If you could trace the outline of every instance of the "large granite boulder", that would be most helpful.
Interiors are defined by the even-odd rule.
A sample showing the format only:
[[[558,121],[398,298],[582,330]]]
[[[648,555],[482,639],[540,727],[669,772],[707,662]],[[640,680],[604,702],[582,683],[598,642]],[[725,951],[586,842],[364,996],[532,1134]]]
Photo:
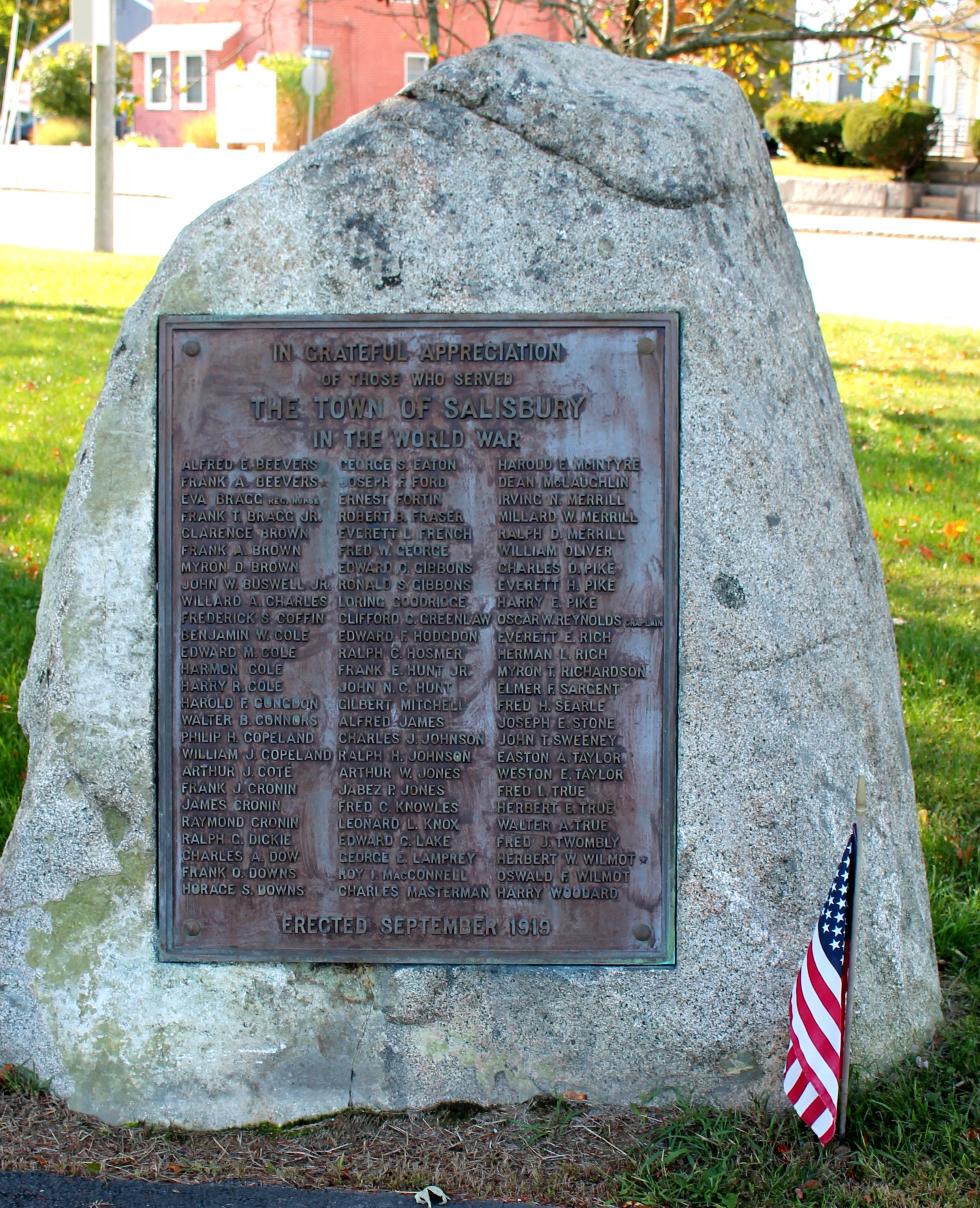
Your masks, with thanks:
[[[99,404],[87,427],[55,535],[20,712],[32,746],[24,800],[0,868],[0,1060],[32,1065],[72,1106],[111,1121],[142,1119],[203,1128],[308,1117],[346,1107],[405,1108],[458,1099],[498,1104],[571,1088],[611,1103],[673,1092],[726,1104],[777,1091],[784,1058],[786,1003],[796,968],[848,832],[857,773],[868,775],[871,801],[854,1059],[870,1071],[885,1067],[927,1040],[938,1018],[938,986],[890,619],[840,403],[792,234],[777,197],[760,132],[735,83],[711,70],[621,60],[601,51],[514,37],[440,66],[397,97],[323,137],[269,176],[215,206],[185,230],[124,322]],[[678,311],[681,317],[681,496],[677,968],[161,964],[157,959],[155,905],[155,603],[154,514],[157,316],[169,313],[245,314]]]

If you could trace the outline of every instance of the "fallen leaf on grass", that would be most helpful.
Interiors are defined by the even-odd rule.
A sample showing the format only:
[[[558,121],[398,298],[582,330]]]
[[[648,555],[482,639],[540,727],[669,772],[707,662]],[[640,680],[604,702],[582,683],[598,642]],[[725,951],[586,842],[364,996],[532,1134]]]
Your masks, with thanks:
[[[943,527],[943,533],[949,541],[954,541],[967,530],[967,525],[965,521],[960,520],[946,522]]]
[[[563,1100],[574,1103],[587,1102],[588,1098],[587,1093],[568,1090],[562,1092],[561,1096]]]
[[[928,560],[933,560],[935,556],[934,552],[927,546],[923,545],[919,545],[918,550],[923,557]]]
[[[962,563],[972,565],[975,560],[972,554],[966,553],[961,553],[959,556],[959,561]]]

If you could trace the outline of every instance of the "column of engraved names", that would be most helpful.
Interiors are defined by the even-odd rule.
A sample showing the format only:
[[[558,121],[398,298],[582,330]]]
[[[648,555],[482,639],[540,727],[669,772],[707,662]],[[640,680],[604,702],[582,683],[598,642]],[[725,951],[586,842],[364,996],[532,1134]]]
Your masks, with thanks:
[[[613,902],[629,884],[637,852],[623,848],[619,827],[627,753],[620,730],[617,700],[633,681],[647,677],[646,662],[617,655],[617,635],[645,620],[624,615],[615,604],[621,574],[630,559],[630,539],[639,518],[630,503],[639,458],[501,458],[498,463],[497,794],[498,897],[508,900]],[[523,925],[533,933],[536,920],[531,905]]]
[[[489,896],[487,887],[473,889],[471,872],[477,854],[463,843],[460,783],[485,735],[462,730],[453,724],[462,707],[458,684],[470,677],[470,655],[488,618],[473,613],[472,529],[462,510],[446,501],[460,470],[457,457],[414,454],[395,457],[360,457],[341,460],[338,671],[341,737],[338,759],[338,843],[341,864],[340,889],[342,897],[396,899],[409,910],[418,902],[442,903]],[[392,934],[418,919],[410,915],[391,918]]]
[[[328,761],[331,754],[319,745],[319,697],[292,690],[293,669],[315,630],[324,623],[328,596],[322,575],[304,581],[301,564],[310,533],[320,522],[317,463],[308,459],[250,458],[218,455],[185,460],[180,475],[179,606],[177,619],[181,644],[179,761],[180,893],[258,900],[270,895],[304,897],[296,769],[309,761]]]
[[[342,898],[364,899],[391,895],[381,875],[392,866],[399,823],[396,816],[392,748],[397,739],[392,723],[392,700],[388,690],[393,649],[397,649],[397,618],[394,612],[392,567],[399,528],[391,497],[394,463],[391,457],[369,453],[341,457],[339,463],[337,533],[338,563],[337,585],[338,623],[336,648],[338,704],[337,787],[335,809],[338,891]]]
[[[459,903],[489,899],[484,860],[471,830],[477,787],[472,774],[474,752],[486,745],[486,734],[459,725],[482,632],[491,622],[490,611],[478,608],[474,599],[474,534],[472,520],[455,501],[471,468],[459,456],[429,452],[398,459],[397,504],[406,526],[398,551],[396,602],[403,622],[403,640],[396,674],[400,744],[398,750],[399,811],[404,822],[397,874],[403,878],[406,912],[428,903],[432,918],[454,918]]]

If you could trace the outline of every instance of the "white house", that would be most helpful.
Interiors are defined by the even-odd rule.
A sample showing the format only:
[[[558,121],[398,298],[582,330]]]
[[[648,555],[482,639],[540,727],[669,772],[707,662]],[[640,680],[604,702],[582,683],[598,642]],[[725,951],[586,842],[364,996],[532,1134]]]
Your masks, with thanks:
[[[862,72],[861,52],[846,54],[838,46],[811,41],[800,43],[795,48],[792,76],[792,94],[805,99],[830,102],[851,98],[873,101],[897,83],[940,109],[943,132],[933,154],[949,157],[970,156],[969,128],[973,120],[980,118],[980,5],[950,2],[933,4],[924,10],[910,32],[895,45],[890,62],[869,79]],[[810,0],[806,7],[798,6],[798,18],[812,27],[832,19],[839,5],[823,0]]]

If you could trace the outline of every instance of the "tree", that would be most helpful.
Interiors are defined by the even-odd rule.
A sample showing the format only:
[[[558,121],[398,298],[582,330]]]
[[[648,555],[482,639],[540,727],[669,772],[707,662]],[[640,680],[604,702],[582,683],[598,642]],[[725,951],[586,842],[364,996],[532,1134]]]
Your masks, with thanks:
[[[26,73],[32,89],[32,107],[42,117],[59,117],[88,120],[91,112],[91,47],[85,44],[67,43],[60,46],[55,54],[49,52],[32,59]],[[116,47],[116,75],[117,93],[127,92],[131,84],[131,57],[120,44]]]
[[[260,60],[263,66],[275,72],[277,79],[277,148],[295,150],[305,142],[310,98],[302,87],[302,74],[309,61],[301,55],[289,53],[264,54]],[[314,100],[314,138],[323,133],[330,127],[334,92],[333,70],[328,69],[326,89]]]
[[[863,72],[871,76],[888,58],[892,44],[908,30],[917,13],[928,11],[943,0],[842,0],[822,6],[818,0],[810,17],[790,0],[508,0],[533,6],[556,17],[571,41],[590,42],[618,54],[656,61],[677,60],[719,68],[738,79],[751,99],[764,97],[791,68],[794,44],[805,42],[821,46],[823,58],[836,60],[860,52]],[[456,16],[466,8],[480,13],[485,41],[495,38],[501,10],[500,0],[426,0],[414,7],[417,35],[432,62],[467,48],[455,32]],[[391,8],[391,0],[379,1]]]
[[[442,59],[471,50],[473,46],[457,33],[456,18],[465,10],[472,7],[480,14],[486,43],[496,38],[496,24],[504,3],[519,4],[530,0],[422,0],[406,12],[397,11],[393,6],[393,0],[378,0],[402,27],[407,21],[411,24],[417,42],[426,51],[429,66],[433,66]]]
[[[0,73],[4,70],[9,49],[10,35],[14,12],[19,2],[20,12],[20,26],[18,38],[17,56],[18,62],[24,48],[31,49],[69,19],[69,0],[0,0]]]
[[[542,7],[555,13],[571,36],[590,39],[616,53],[658,61],[678,59],[718,67],[739,79],[750,94],[756,89],[765,90],[773,80],[790,71],[793,43],[810,42],[823,47],[828,60],[860,50],[865,73],[872,74],[888,57],[891,46],[908,28],[922,6],[918,0],[856,0],[851,7],[829,4],[821,14],[817,4],[810,17],[788,0],[663,0],[613,0],[603,5],[581,0],[538,0]]]

